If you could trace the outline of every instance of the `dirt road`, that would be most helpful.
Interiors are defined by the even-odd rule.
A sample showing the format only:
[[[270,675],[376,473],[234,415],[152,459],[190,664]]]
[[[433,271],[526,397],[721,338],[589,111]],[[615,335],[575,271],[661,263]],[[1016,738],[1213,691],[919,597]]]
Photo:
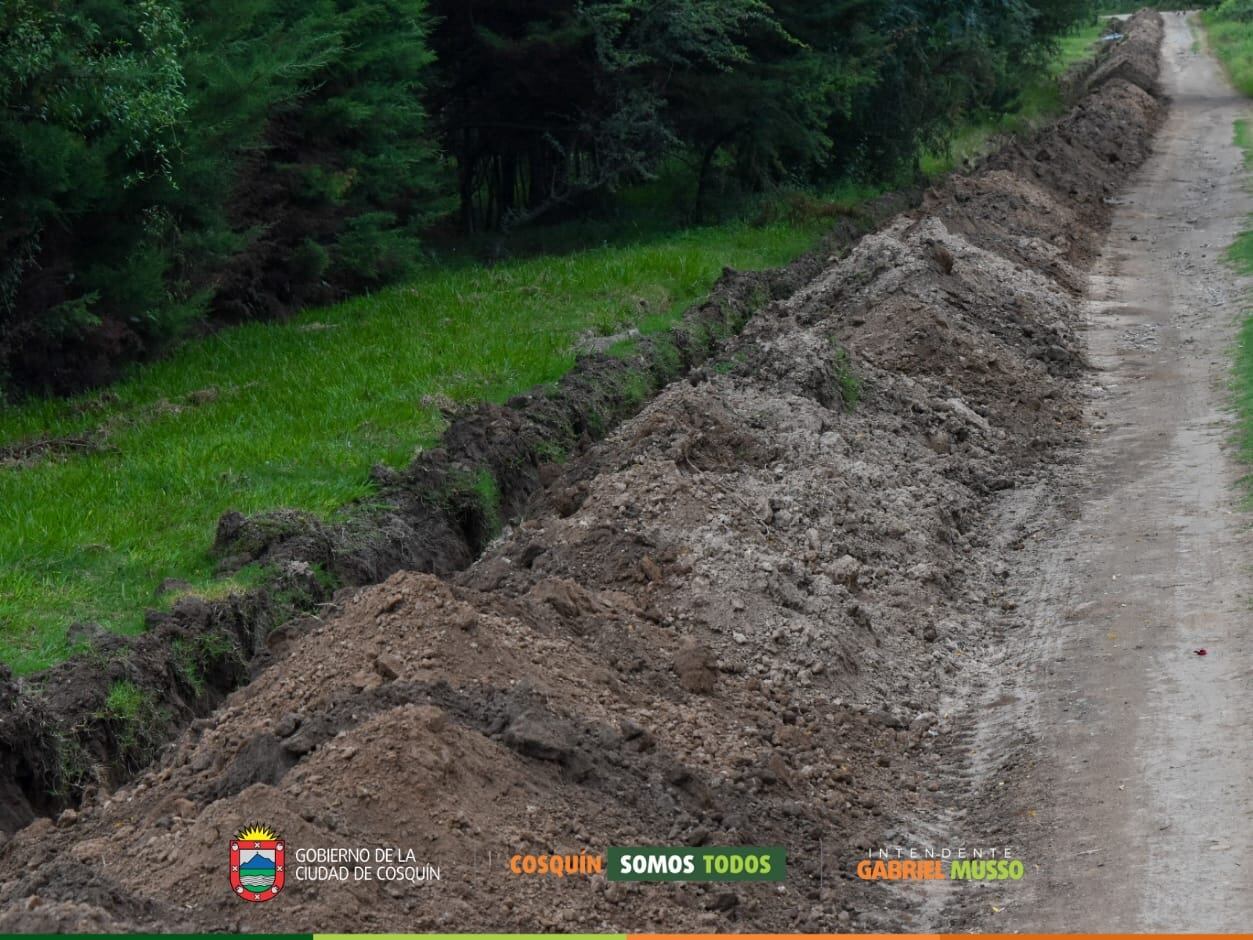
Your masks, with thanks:
[[[1069,519],[1037,526],[1038,545],[1022,568],[1035,574],[1021,607],[1028,628],[1008,661],[1021,666],[1015,715],[993,710],[977,736],[982,747],[1011,746],[1011,738],[1032,743],[1020,749],[1030,770],[1005,778],[1021,820],[1035,831],[1022,847],[1031,877],[979,906],[999,930],[1244,930],[1253,920],[1249,860],[1253,845],[1253,644],[1251,640],[1249,517],[1239,509],[1243,468],[1234,452],[1226,385],[1241,294],[1221,256],[1253,207],[1244,187],[1241,154],[1232,142],[1234,120],[1251,115],[1249,103],[1231,89],[1192,18],[1167,13],[1160,82],[1172,103],[1153,152],[1117,209],[1104,252],[1091,277],[1088,344],[1100,378],[1091,404],[1097,427]]]

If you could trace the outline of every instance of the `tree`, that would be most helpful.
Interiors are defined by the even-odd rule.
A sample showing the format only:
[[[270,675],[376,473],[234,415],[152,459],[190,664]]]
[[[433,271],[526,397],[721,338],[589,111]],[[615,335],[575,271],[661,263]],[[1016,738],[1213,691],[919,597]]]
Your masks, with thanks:
[[[0,388],[65,391],[107,380],[128,360],[153,354],[209,313],[224,319],[267,316],[397,278],[410,268],[421,248],[415,233],[437,203],[443,174],[420,101],[430,57],[423,0],[212,0],[182,8],[176,0],[91,0],[70,4],[13,0],[0,9],[0,144],[8,158],[0,181]]]
[[[63,391],[108,379],[126,361],[154,354],[204,318],[226,321],[275,316],[400,278],[418,261],[423,226],[456,200],[464,230],[506,229],[606,202],[613,192],[686,162],[694,180],[683,207],[699,219],[715,178],[739,190],[850,178],[893,181],[970,117],[1007,110],[1044,63],[1057,34],[1090,8],[1091,0],[602,0],[429,0],[380,0],[9,0],[0,10],[0,142],[8,158],[0,175],[0,388]]]
[[[324,301],[398,278],[411,268],[420,250],[416,229],[439,203],[441,176],[437,151],[426,128],[421,98],[431,55],[426,39],[429,26],[422,0],[218,0],[199,11],[191,29],[196,48],[188,68],[195,94],[197,126],[207,129],[201,153],[210,170],[198,176],[216,188],[221,174],[212,165],[224,151],[235,176],[228,187],[227,218],[238,244],[219,274],[214,306],[219,313],[232,319],[274,316],[307,303]],[[210,194],[199,190],[189,198],[189,207],[212,205]]]
[[[0,193],[0,381],[58,389],[108,374],[113,360],[133,353],[150,337],[173,334],[195,311],[194,299],[165,282],[172,263],[172,221],[164,206],[176,183],[178,132],[188,112],[180,60],[186,38],[175,5],[158,0],[126,4],[89,0],[70,7],[11,0],[0,11],[0,147],[6,155]]]
[[[728,78],[752,59],[746,42],[752,34],[783,36],[767,5],[757,0],[535,0],[523,3],[500,0],[435,0],[432,10],[441,18],[434,42],[439,64],[431,102],[446,149],[456,159],[462,220],[467,231],[498,227],[536,218],[584,195],[650,176],[681,140],[677,104],[683,97],[684,82],[719,76]]]

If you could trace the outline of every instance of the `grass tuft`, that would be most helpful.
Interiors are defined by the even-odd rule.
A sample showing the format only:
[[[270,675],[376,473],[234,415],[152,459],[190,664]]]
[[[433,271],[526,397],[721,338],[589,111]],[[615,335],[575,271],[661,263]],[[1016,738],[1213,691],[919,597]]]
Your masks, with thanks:
[[[125,723],[134,723],[139,719],[146,704],[146,696],[134,683],[124,680],[118,680],[111,685],[105,701],[105,713],[112,719]]]
[[[121,753],[137,765],[146,762],[160,736],[158,730],[161,724],[168,719],[168,713],[158,705],[153,696],[129,680],[116,680],[109,688],[101,715],[111,726]]]
[[[853,369],[847,353],[844,349],[837,349],[835,356],[836,371],[835,376],[835,381],[839,398],[848,411],[852,411],[860,401],[862,396],[862,383],[860,378]]]

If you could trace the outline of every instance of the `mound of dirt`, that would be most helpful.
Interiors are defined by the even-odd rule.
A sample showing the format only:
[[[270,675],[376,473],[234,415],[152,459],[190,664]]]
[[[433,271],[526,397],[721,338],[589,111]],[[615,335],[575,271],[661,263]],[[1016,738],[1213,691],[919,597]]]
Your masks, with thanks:
[[[995,493],[1036,480],[1082,430],[1078,280],[1106,217],[1106,200],[1147,151],[1162,105],[1126,71],[1111,71],[1065,119],[929,194],[924,209],[902,216],[751,319],[745,328],[602,441],[542,470],[509,507],[528,520],[507,530],[459,574],[401,572],[344,600],[340,614],[284,635],[264,671],[181,737],[133,784],[92,792],[77,812],[27,825],[0,850],[0,930],[630,930],[875,931],[916,927],[911,899],[854,877],[854,859],[902,834],[947,821],[970,743],[951,729],[939,706],[971,645],[987,642],[1003,604]],[[513,875],[507,860],[518,854],[601,854],[608,845],[786,845],[789,871],[784,885],[622,885],[603,878]],[[278,828],[291,850],[302,847],[404,847],[442,870],[438,883],[327,882],[291,874],[283,895],[268,904],[241,904],[226,886],[226,846],[236,829],[260,821]],[[1158,14],[1140,13],[1126,25],[1128,55],[1161,33]],[[265,553],[274,545],[243,526],[226,541]]]
[[[916,201],[917,193],[886,194],[858,218],[844,218],[824,240],[822,248],[783,268],[759,272],[725,271],[706,300],[688,310],[675,330],[639,340],[633,355],[586,355],[553,391],[538,390],[500,405],[485,404],[453,420],[437,448],[420,455],[403,473],[376,467],[373,498],[325,522],[308,513],[285,510],[249,517],[231,511],[219,521],[213,552],[224,575],[256,562],[270,572],[261,588],[219,600],[183,599],[169,611],[146,611],[147,633],[135,638],[113,636],[92,624],[75,625],[70,635],[89,650],[41,674],[14,680],[0,667],[0,833],[11,832],[40,815],[54,814],[99,787],[111,790],[153,759],[158,749],[195,718],[209,713],[225,695],[257,674],[301,627],[301,615],[326,615],[336,590],[376,584],[400,569],[448,574],[470,564],[497,533],[502,520],[518,520],[555,459],[584,449],[641,408],[644,400],[668,381],[684,375],[770,299],[789,295],[870,228]],[[109,708],[109,693],[123,682],[144,702],[138,722]]]
[[[1086,77],[1083,86],[1086,94],[1118,78],[1157,95],[1160,64],[1160,50],[1165,29],[1163,20],[1136,16],[1126,20],[1109,20],[1107,26],[1107,35],[1122,35],[1123,39],[1104,55]]]

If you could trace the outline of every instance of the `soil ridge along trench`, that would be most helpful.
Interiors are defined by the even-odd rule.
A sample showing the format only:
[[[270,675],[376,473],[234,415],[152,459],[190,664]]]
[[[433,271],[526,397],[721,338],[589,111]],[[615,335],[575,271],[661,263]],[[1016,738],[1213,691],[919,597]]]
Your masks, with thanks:
[[[260,673],[292,637],[332,609],[345,590],[379,583],[400,569],[448,575],[471,564],[506,523],[522,520],[533,495],[568,457],[588,447],[642,407],[660,388],[702,364],[764,304],[788,295],[867,232],[919,200],[919,191],[904,190],[883,195],[836,224],[816,250],[781,268],[748,273],[726,269],[705,301],[692,306],[672,330],[638,339],[626,355],[586,354],[553,389],[539,388],[501,404],[482,404],[452,419],[438,446],[421,454],[403,472],[376,465],[372,474],[377,490],[369,501],[347,507],[328,522],[304,511],[278,510],[249,517],[230,511],[219,520],[212,551],[223,576],[255,563],[267,572],[261,586],[214,601],[187,595],[167,612],[151,608],[145,615],[146,632],[136,637],[114,635],[92,624],[73,624],[70,637],[87,648],[63,663],[30,677],[12,678],[0,664],[0,833],[9,832],[35,818],[76,804],[83,793],[116,787],[145,765],[190,721],[208,714],[229,693]],[[109,692],[119,683],[138,691],[144,720],[141,728],[109,708]]]
[[[927,192],[920,203],[816,266],[619,426],[542,471],[502,516],[524,515],[464,566],[397,563],[382,583],[339,595],[337,611],[271,639],[254,679],[189,726],[133,781],[88,790],[77,808],[26,825],[0,849],[0,930],[483,930],[923,930],[940,916],[924,896],[855,878],[854,862],[876,848],[942,837],[969,813],[972,728],[945,708],[946,694],[978,677],[977,653],[999,648],[1016,601],[1007,566],[1016,494],[1041,490],[1084,447],[1090,365],[1082,336],[1085,288],[1118,195],[1148,154],[1165,109],[1155,87],[1163,18],[1148,11],[1126,21],[1070,113]],[[787,885],[642,885],[510,875],[513,854],[575,853],[628,845],[786,845]],[[261,820],[293,847],[404,847],[450,874],[440,885],[330,884],[295,875],[275,902],[242,905],[224,885],[229,835]],[[300,529],[275,540],[245,519],[224,522],[222,557],[259,557],[325,533]]]

